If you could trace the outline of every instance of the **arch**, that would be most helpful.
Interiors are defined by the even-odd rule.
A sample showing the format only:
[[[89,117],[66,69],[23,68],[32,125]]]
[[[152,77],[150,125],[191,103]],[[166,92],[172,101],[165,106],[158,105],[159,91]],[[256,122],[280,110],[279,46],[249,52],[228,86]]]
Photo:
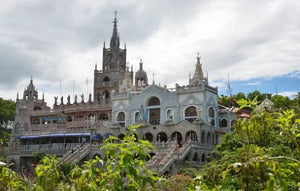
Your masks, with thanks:
[[[134,117],[134,121],[137,121],[141,119],[139,119],[140,117],[140,112],[138,110],[136,113],[135,111]]]
[[[103,82],[108,83],[109,83],[110,80],[108,76],[106,76],[103,78]]]
[[[196,152],[195,152],[193,157],[193,161],[200,161],[200,158],[198,153]]]
[[[169,121],[173,121],[173,110],[169,108],[168,110],[167,108],[166,115],[166,120]]]
[[[9,165],[11,169],[15,171],[16,169],[16,161],[13,159],[11,159],[8,164],[8,167]]]
[[[191,140],[194,141],[198,141],[197,134],[195,131],[188,131],[185,136],[185,141]]]
[[[119,134],[118,137],[120,140],[123,140],[125,136],[124,134]]]
[[[188,106],[185,110],[184,114],[185,118],[184,116],[185,120],[186,120],[190,122],[192,122],[196,120],[197,118],[197,108],[194,106]]]
[[[148,102],[148,106],[155,106],[160,105],[160,101],[159,98],[155,97],[151,97]]]
[[[150,142],[154,141],[153,140],[153,135],[150,133],[146,133],[145,135],[145,139],[149,141]]]
[[[152,106],[150,109],[149,110],[149,123],[152,125],[159,125],[160,123],[160,108],[158,107],[160,104],[160,99],[156,97],[151,97],[148,101],[147,106]],[[153,106],[157,106],[157,107],[152,108],[154,107]]]
[[[205,162],[206,158],[206,154],[204,153],[202,153],[201,160],[201,162]]]
[[[209,117],[210,117],[214,118],[215,116],[215,112],[213,108],[214,107],[209,107],[209,111],[208,109],[209,113]]]
[[[215,126],[215,111],[213,107],[209,107],[208,112],[209,124],[213,126]]]
[[[157,141],[160,142],[167,142],[168,140],[167,134],[163,132],[160,132],[157,136]]]
[[[227,127],[227,120],[226,119],[222,119],[221,122],[220,127]]]
[[[204,144],[205,144],[205,131],[202,131],[201,136],[201,143]]]
[[[109,99],[110,98],[110,94],[108,90],[105,90],[103,93],[103,99]]]
[[[211,144],[211,136],[209,132],[207,134],[207,143],[208,145]]]
[[[117,116],[117,120],[119,124],[123,127],[125,127],[125,113],[123,112],[119,112]]]
[[[183,144],[183,140],[182,135],[180,132],[176,131],[172,133],[171,137],[171,141],[175,141],[178,143],[176,144],[182,145]]]

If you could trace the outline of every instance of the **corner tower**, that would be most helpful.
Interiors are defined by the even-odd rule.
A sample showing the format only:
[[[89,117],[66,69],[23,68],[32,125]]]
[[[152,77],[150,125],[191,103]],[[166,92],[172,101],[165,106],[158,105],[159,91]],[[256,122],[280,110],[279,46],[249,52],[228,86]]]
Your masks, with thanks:
[[[120,49],[120,40],[117,28],[117,12],[115,12],[115,17],[113,23],[113,30],[112,35],[110,41],[110,45],[107,49],[105,46],[105,41],[103,47],[103,53],[102,70],[97,70],[97,66],[95,67],[94,76],[94,101],[99,103],[104,102],[109,102],[111,97],[112,92],[119,90],[119,84],[123,81],[125,77],[126,67],[126,45],[124,45],[124,49]]]

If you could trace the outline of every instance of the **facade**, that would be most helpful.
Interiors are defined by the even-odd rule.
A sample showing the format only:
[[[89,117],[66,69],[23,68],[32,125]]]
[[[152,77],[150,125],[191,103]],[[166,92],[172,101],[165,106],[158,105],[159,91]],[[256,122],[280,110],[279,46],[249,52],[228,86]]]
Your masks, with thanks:
[[[69,95],[65,103],[62,96],[59,104],[57,96],[52,108],[48,107],[43,97],[40,100],[32,78],[21,99],[17,96],[16,114],[7,161],[14,164],[15,171],[32,171],[34,164],[34,153],[56,154],[61,161],[75,163],[98,156],[104,159],[104,152],[99,150],[99,144],[111,134],[122,139],[129,125],[140,125],[139,132],[140,138],[149,140],[157,149],[151,153],[152,157],[147,164],[149,168],[160,173],[175,173],[187,165],[198,166],[204,162],[214,146],[219,143],[222,135],[229,131],[231,124],[235,117],[230,109],[218,105],[218,90],[208,84],[208,80],[203,74],[199,56],[197,57],[195,71],[193,77],[189,79],[189,84],[181,86],[177,84],[175,88],[168,88],[157,85],[153,82],[149,85],[147,74],[144,70],[142,59],[139,70],[133,76],[133,70],[126,66],[126,46],[121,50],[119,36],[117,30],[117,21],[115,17],[109,49],[103,46],[103,58],[102,69],[98,70],[96,64],[94,72],[94,85],[93,98],[91,93],[87,102],[84,101],[84,96],[79,100],[76,95],[72,104]]]

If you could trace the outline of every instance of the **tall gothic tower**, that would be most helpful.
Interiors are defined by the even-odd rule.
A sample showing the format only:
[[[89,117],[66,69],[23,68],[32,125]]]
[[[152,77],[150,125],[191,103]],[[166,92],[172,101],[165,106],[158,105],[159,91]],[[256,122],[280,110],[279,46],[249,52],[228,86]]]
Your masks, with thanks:
[[[110,101],[111,95],[114,91],[119,91],[119,84],[123,81],[125,77],[126,67],[126,45],[124,45],[124,49],[120,49],[120,40],[119,35],[117,29],[117,14],[115,11],[115,17],[113,23],[113,31],[112,36],[110,40],[110,45],[107,49],[104,42],[103,49],[103,57],[102,70],[97,70],[97,65],[94,72],[94,101],[99,103],[104,102]]]

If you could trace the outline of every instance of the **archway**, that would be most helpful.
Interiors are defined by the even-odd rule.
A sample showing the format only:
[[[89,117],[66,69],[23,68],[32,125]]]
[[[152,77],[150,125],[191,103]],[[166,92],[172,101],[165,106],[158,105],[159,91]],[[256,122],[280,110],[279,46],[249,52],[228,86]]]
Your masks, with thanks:
[[[150,142],[154,141],[153,140],[153,135],[150,133],[146,133],[145,135],[145,139],[149,141]]]
[[[195,152],[193,159],[193,161],[199,161],[200,160],[199,156],[197,152]]]
[[[157,141],[161,143],[162,142],[167,142],[168,140],[167,134],[163,132],[160,132],[157,136]]]
[[[183,144],[182,135],[180,132],[176,131],[172,133],[171,137],[171,141],[176,141],[178,145],[182,146],[181,145]]]
[[[188,131],[185,136],[185,141],[191,140],[194,141],[198,141],[197,135],[195,131]]]

